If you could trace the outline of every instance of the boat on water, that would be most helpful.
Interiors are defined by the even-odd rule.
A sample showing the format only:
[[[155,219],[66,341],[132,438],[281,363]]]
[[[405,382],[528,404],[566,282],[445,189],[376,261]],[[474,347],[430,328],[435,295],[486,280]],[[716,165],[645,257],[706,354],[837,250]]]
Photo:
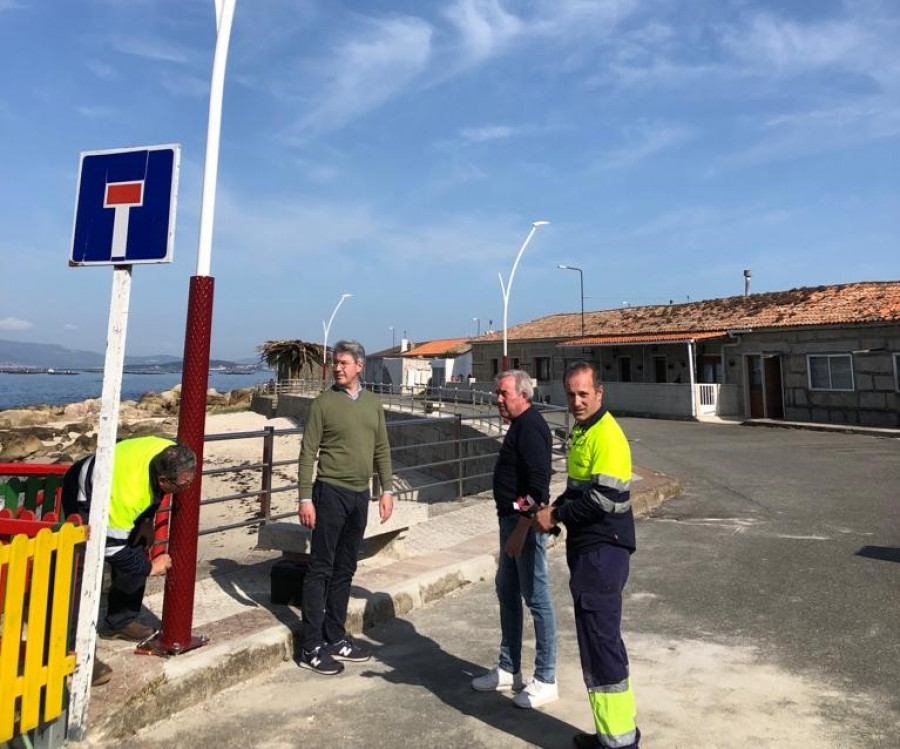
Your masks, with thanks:
[[[57,370],[53,368],[46,369],[46,374],[57,375],[75,375],[80,374],[76,371],[72,370]]]

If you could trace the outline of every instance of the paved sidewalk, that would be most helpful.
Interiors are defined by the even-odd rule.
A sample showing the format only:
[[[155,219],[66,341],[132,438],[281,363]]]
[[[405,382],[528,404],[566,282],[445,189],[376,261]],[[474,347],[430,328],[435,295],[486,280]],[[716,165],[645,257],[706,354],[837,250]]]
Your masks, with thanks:
[[[278,557],[274,552],[266,561],[213,560],[209,576],[198,579],[196,586],[193,633],[210,637],[207,645],[173,658],[135,655],[131,644],[99,640],[98,655],[115,669],[111,682],[92,690],[88,740],[83,745],[111,745],[144,726],[159,721],[259,672],[294,657],[294,636],[300,624],[299,612],[293,607],[269,603],[269,570]],[[362,559],[354,583],[347,624],[351,634],[406,613],[471,582],[493,578],[497,549],[496,519],[493,501],[487,495],[453,504],[459,509],[434,508],[428,521],[410,528],[402,560]],[[663,502],[681,492],[677,480],[636,466],[632,500],[637,516],[645,516]],[[156,618],[162,615],[163,593],[149,594],[144,603]],[[564,472],[557,472],[550,493],[560,494],[565,482]]]

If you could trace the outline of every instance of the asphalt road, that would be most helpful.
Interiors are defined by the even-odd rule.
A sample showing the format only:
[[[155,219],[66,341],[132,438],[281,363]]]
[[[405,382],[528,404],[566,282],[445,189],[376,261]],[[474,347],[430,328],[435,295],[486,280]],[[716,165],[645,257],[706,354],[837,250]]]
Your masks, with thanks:
[[[847,434],[623,418],[637,464],[680,478],[686,493],[638,524],[638,544],[627,592],[625,626],[645,747],[724,749],[771,747],[900,747],[900,617],[896,616],[900,583],[900,440]],[[211,699],[202,707],[139,733],[132,746],[387,747],[401,746],[478,747],[568,747],[572,732],[591,726],[580,678],[563,554],[553,551],[551,568],[559,623],[559,701],[539,711],[516,711],[505,697],[475,693],[468,687],[469,678],[495,662],[498,636],[497,608],[491,582],[476,584],[367,634],[378,655],[369,664],[351,664],[343,677],[325,678],[288,664]]]

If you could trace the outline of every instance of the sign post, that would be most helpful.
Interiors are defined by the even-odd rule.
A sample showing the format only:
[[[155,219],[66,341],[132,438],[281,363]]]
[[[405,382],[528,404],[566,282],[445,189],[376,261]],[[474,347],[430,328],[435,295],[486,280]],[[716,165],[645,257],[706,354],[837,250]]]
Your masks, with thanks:
[[[174,242],[176,197],[181,148],[177,144],[112,151],[85,152],[81,154],[72,244],[69,262],[70,266],[113,265],[113,284],[111,300],[89,523],[91,530],[86,549],[76,639],[77,666],[73,678],[69,715],[68,738],[79,741],[85,737],[95,650],[119,412],[133,264],[171,262]]]

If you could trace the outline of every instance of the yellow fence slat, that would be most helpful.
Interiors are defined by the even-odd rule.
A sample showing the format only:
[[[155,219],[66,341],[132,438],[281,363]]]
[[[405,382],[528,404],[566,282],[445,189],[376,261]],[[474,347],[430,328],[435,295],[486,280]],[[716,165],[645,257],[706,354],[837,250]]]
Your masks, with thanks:
[[[65,523],[60,530],[57,550],[50,631],[47,661],[47,683],[45,698],[44,720],[49,721],[60,715],[63,708],[65,678],[75,670],[76,660],[75,655],[69,655],[69,619],[72,608],[71,602],[74,568],[74,551],[76,546],[85,542],[87,537],[87,527]]]
[[[0,741],[7,741],[13,737],[16,699],[21,693],[22,680],[19,674],[19,661],[22,636],[22,621],[24,596],[29,557],[33,542],[25,536],[19,535],[14,537],[9,546],[9,559],[7,567],[6,594],[4,604],[3,636],[0,645]]]
[[[28,623],[23,676],[24,680],[19,728],[19,732],[23,733],[37,727],[39,723],[41,689],[45,682],[46,674],[43,669],[43,660],[47,622],[50,571],[52,562],[52,554],[57,538],[50,529],[44,528],[34,537],[34,551],[30,582],[28,588]]]
[[[67,678],[75,670],[76,658],[69,651],[69,634],[74,575],[75,547],[86,541],[87,527],[64,523],[56,533],[49,528],[41,529],[33,540],[22,534],[15,535],[10,543],[0,543],[0,571],[6,587],[0,605],[3,626],[0,635],[0,744],[37,727],[42,719],[48,723],[62,713]],[[23,621],[27,610],[27,628],[23,645]],[[18,725],[15,708],[21,697]],[[41,716],[42,692],[44,708]]]

